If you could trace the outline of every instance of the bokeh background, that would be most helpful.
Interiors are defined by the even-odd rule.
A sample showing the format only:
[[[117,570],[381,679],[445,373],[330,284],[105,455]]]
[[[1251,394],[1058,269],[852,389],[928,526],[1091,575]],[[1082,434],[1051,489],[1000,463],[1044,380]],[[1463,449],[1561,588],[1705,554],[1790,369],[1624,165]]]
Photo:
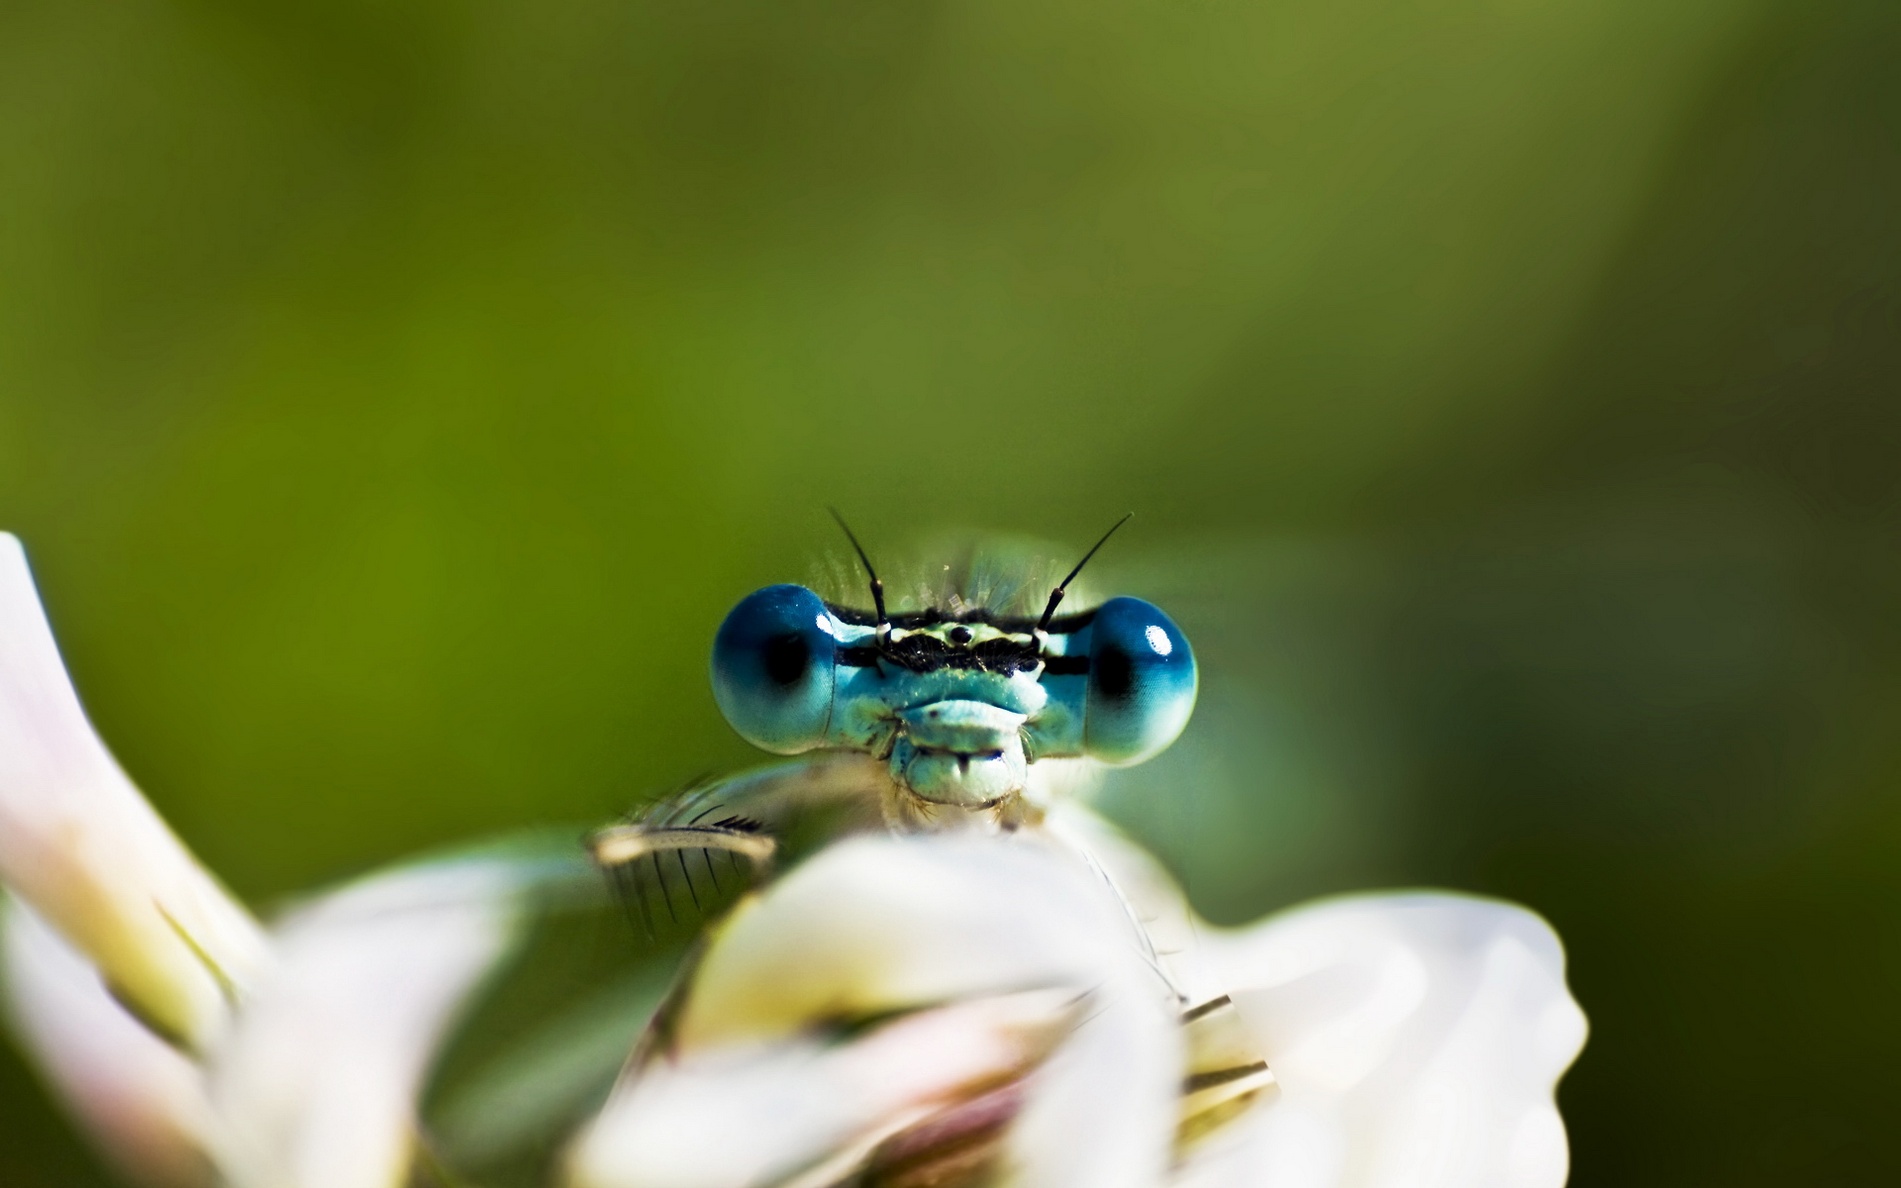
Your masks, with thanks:
[[[1901,1103],[1901,555],[1901,8],[1886,0],[576,0],[373,3],[368,0],[7,0],[0,4],[0,523],[24,537],[83,696],[129,769],[211,865],[260,904],[425,846],[523,825],[591,823],[698,774],[750,763],[705,689],[706,643],[732,601],[839,548],[823,506],[844,507],[875,552],[947,530],[1011,531],[1077,551],[1125,509],[1139,514],[1097,565],[1098,584],[1163,600],[1196,641],[1207,672],[1201,710],[1184,743],[1110,792],[1113,810],[1170,860],[1209,915],[1232,923],[1311,894],[1430,883],[1520,899],[1558,926],[1594,1036],[1562,1092],[1579,1186],[1901,1183],[1892,1119]],[[0,1184],[106,1183],[15,1055],[0,1048]]]

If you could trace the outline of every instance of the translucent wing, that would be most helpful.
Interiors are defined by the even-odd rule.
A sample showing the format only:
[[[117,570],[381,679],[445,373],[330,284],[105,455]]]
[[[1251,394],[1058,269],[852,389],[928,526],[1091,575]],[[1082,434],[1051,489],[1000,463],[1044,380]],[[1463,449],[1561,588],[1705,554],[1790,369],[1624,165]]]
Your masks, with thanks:
[[[661,911],[676,926],[688,905],[699,920],[708,919],[735,891],[765,875],[783,856],[852,832],[882,825],[882,796],[889,782],[882,763],[864,754],[826,753],[692,786],[641,809],[627,819],[594,832],[587,842],[595,863],[612,877],[651,937]]]

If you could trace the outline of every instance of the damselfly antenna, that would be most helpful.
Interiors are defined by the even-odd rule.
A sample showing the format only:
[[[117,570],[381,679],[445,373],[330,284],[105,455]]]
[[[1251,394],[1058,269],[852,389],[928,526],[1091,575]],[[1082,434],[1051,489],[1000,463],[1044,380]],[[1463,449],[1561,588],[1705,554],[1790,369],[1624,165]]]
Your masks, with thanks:
[[[877,619],[877,630],[880,644],[889,642],[891,628],[885,607],[883,586],[865,551],[852,531],[835,507],[827,509],[844,532],[861,562],[868,576]]]
[[[1077,577],[1089,561],[1109,538],[1133,516],[1131,511],[1115,523],[1096,543],[1060,583],[1052,591],[1045,609],[1036,626],[1036,631],[1040,633],[1047,629],[1059,605],[1065,596],[1068,585]]]

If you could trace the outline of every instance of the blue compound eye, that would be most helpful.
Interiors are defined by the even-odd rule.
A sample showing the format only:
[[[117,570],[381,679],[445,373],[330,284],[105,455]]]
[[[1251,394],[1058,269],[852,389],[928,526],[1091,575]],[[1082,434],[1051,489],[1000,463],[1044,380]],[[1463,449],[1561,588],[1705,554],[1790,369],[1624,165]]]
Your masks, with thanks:
[[[1137,763],[1163,750],[1181,733],[1191,715],[1197,692],[1197,668],[1185,634],[1157,607],[1140,599],[1121,597],[1105,602],[1096,612],[1091,626],[1090,663],[1084,715],[1084,752],[1113,766]]]
[[[719,707],[731,726],[752,744],[777,754],[794,754],[815,748],[823,741],[831,714],[835,667],[833,626],[829,612],[820,597],[804,587],[787,584],[764,588],[743,599],[729,614],[716,635],[711,665],[712,684]]]

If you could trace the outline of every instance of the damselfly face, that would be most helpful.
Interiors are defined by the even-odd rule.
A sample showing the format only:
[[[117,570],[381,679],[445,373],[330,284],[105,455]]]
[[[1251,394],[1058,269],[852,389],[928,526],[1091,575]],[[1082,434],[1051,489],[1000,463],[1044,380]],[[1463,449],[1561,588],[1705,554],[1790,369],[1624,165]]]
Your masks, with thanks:
[[[1086,757],[1117,765],[1136,763],[1162,750],[1178,736],[1191,714],[1197,687],[1196,663],[1185,635],[1158,607],[1123,596],[1084,613],[1053,615],[1068,580],[1057,587],[1042,618],[1003,616],[981,608],[885,615],[881,586],[873,576],[873,612],[829,603],[802,585],[775,585],[750,594],[729,613],[716,638],[711,665],[714,693],[727,720],[751,743],[782,755],[825,749],[862,752],[884,760],[895,785],[922,801],[974,810],[999,805],[1024,791],[1031,765],[1041,760]]]

